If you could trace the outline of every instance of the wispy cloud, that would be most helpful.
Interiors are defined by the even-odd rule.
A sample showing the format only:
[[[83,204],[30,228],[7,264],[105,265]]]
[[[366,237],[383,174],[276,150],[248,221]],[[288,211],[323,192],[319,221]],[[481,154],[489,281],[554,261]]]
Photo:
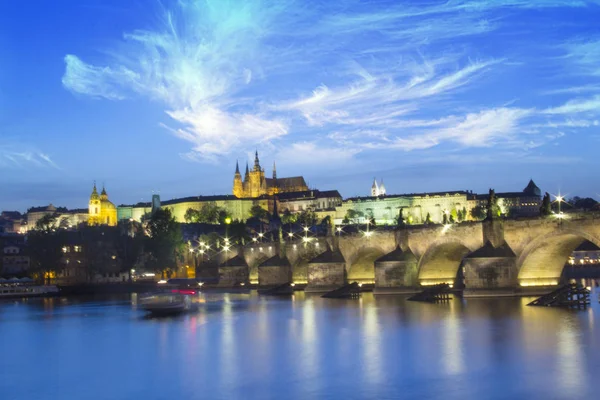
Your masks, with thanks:
[[[233,96],[252,81],[252,68],[261,57],[259,46],[272,20],[279,13],[279,7],[263,7],[261,2],[234,2],[226,1],[212,2],[180,1],[175,6],[164,13],[161,26],[154,30],[141,30],[126,34],[123,49],[110,62],[109,66],[100,67],[85,63],[75,55],[68,55],[65,60],[67,66],[63,80],[65,87],[74,92],[114,100],[123,99],[130,93],[148,96],[168,106],[166,112],[180,127],[170,127],[175,135],[194,144],[192,151],[203,157],[211,158],[225,153],[243,143],[272,139],[287,134],[287,125],[280,119],[273,119],[252,111],[241,112],[236,110],[240,102]]]
[[[591,113],[600,103],[600,98],[564,99],[556,105],[542,107],[506,105],[506,99],[493,99],[479,88],[509,68],[526,68],[526,64],[506,50],[506,56],[477,40],[500,31],[511,22],[510,15],[532,9],[598,7],[599,0],[456,0],[420,3],[406,2],[375,3],[351,1],[342,6],[336,2],[309,3],[271,0],[207,1],[178,0],[165,2],[159,24],[147,29],[125,33],[121,44],[96,63],[86,63],[82,59],[94,59],[97,55],[67,55],[63,86],[75,93],[115,101],[138,95],[162,103],[170,121],[162,125],[176,137],[190,143],[190,151],[182,156],[192,160],[216,160],[223,155],[258,145],[279,146],[282,158],[319,160],[348,159],[364,152],[385,149],[415,151],[450,145],[459,148],[534,148],[562,137],[551,130],[587,128],[581,121],[595,121],[576,114]],[[567,58],[587,74],[595,75],[600,57],[596,41],[574,41],[566,48]],[[573,88],[554,89],[556,95],[579,93]]]
[[[590,98],[585,98],[571,100],[564,104],[560,106],[551,108],[545,110],[544,113],[549,114],[574,114],[587,113],[600,114],[600,96],[594,96]]]
[[[29,168],[48,168],[59,169],[58,165],[45,153],[34,150],[27,150],[13,146],[15,145],[0,145],[0,168],[16,169]]]

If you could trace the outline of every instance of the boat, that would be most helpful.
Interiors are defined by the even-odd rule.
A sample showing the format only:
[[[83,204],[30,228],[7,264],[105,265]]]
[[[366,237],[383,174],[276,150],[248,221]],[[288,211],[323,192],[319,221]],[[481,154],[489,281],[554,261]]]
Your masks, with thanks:
[[[141,309],[153,315],[176,315],[194,310],[197,306],[198,301],[195,301],[198,294],[198,291],[191,289],[168,289],[166,290],[154,292],[140,298],[138,304]]]
[[[44,297],[57,295],[59,291],[58,287],[53,285],[38,285],[30,284],[29,281],[20,280],[16,282],[12,279],[0,283],[0,299],[15,298]]]

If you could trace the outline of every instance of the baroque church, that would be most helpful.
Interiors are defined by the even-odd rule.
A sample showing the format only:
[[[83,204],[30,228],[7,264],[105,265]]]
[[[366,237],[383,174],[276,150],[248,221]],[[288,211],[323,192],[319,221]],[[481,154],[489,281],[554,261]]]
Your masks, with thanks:
[[[265,195],[272,195],[282,193],[309,191],[308,187],[303,177],[301,176],[282,178],[277,178],[275,163],[273,165],[273,169],[272,178],[266,178],[264,168],[262,168],[259,161],[258,152],[256,152],[253,169],[249,169],[248,162],[246,165],[245,175],[243,180],[239,169],[239,165],[236,161],[236,168],[234,176],[233,189],[233,195],[239,198],[256,198]]]
[[[98,194],[95,182],[90,199],[88,213],[88,225],[100,225],[117,226],[117,208],[113,203],[109,201],[106,190],[103,186],[102,192]]]

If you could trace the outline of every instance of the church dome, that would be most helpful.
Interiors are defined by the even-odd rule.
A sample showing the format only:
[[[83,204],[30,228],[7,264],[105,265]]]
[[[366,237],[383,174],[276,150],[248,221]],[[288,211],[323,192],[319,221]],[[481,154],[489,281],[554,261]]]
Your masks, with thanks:
[[[111,202],[107,199],[103,199],[102,201],[101,199],[101,205],[102,209],[109,210],[117,209],[116,208],[116,206]]]

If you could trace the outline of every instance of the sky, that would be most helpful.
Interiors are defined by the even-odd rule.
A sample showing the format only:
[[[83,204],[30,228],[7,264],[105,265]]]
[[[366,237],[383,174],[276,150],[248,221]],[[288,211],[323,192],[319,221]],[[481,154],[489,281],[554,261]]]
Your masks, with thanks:
[[[160,193],[162,199],[230,193],[237,159],[242,169],[257,149],[268,176],[275,160],[279,177],[303,175],[312,189],[337,189],[345,197],[369,194],[373,177],[384,180],[388,194],[465,190],[521,191],[531,177],[544,192],[600,198],[599,172],[600,122],[600,0],[392,0],[388,1],[236,0],[67,0],[52,2],[0,1],[0,210],[20,210],[50,204],[85,209],[94,181],[106,187],[111,200],[118,205],[150,200],[153,193]]]

